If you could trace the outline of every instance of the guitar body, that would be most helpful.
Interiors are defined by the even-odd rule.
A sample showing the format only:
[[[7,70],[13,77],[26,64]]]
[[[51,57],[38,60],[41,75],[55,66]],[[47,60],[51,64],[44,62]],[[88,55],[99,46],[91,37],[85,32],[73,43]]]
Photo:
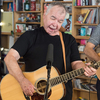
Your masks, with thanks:
[[[18,82],[17,81],[12,75],[8,74],[2,79],[1,84],[1,92],[2,100],[27,100],[24,95],[22,90]],[[37,88],[42,81],[43,84],[45,80],[46,82],[47,76],[47,71],[46,66],[43,66],[43,67],[33,72],[23,72],[23,73],[28,80]],[[49,98],[47,99],[53,100],[57,100],[61,99],[64,95],[65,91],[64,84],[61,83],[52,87],[50,87],[50,91],[48,92],[51,92],[47,94],[49,94]],[[31,98],[30,96],[30,100],[44,100],[44,91],[42,92],[40,92],[44,89],[40,89],[40,87],[39,88],[40,90],[35,91],[35,92]],[[57,70],[53,67],[51,67],[50,79],[59,76],[59,74]],[[42,86],[41,88],[44,87],[45,87],[47,86]]]

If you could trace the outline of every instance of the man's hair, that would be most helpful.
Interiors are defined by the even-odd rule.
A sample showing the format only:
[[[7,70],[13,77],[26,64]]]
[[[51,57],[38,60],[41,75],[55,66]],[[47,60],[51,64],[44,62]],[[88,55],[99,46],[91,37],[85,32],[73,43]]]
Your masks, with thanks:
[[[62,2],[53,2],[50,4],[49,5],[46,11],[46,15],[52,7],[57,6],[64,8],[67,13],[67,10],[65,6]]]

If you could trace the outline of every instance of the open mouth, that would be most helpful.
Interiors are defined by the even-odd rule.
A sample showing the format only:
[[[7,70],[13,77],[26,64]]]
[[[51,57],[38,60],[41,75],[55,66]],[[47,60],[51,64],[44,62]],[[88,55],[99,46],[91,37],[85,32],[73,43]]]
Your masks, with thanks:
[[[49,27],[51,31],[52,30],[56,30],[56,27]]]

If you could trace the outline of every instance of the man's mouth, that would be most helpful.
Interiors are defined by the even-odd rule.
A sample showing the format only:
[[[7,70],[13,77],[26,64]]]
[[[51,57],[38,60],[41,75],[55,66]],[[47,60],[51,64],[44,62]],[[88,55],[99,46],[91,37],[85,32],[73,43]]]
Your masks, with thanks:
[[[48,27],[52,30],[56,30],[56,27],[49,26],[51,27]]]

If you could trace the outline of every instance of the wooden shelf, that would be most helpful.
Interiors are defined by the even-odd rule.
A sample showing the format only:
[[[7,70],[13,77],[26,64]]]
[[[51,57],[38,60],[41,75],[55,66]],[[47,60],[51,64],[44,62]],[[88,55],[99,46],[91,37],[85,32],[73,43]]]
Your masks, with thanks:
[[[75,36],[75,39],[89,39],[91,37],[89,36]]]
[[[16,11],[16,13],[41,13],[41,11]]]
[[[11,32],[1,32],[1,35],[11,35]]]
[[[89,92],[89,90],[83,89],[73,88],[73,90],[78,91]],[[96,94],[98,92],[94,91],[90,91],[90,93],[95,93]]]
[[[61,1],[59,2],[66,3],[72,3],[72,1]],[[45,2],[42,3],[49,3],[56,2],[58,1],[47,1]]]
[[[88,5],[90,6],[73,6],[76,8],[95,8],[100,7],[100,6],[96,5],[91,5],[93,6]]]
[[[14,33],[18,36],[23,34],[24,33],[20,33],[16,32]]]
[[[14,2],[12,1],[8,0],[10,1],[3,1],[3,3]]]
[[[91,79],[91,77],[83,76],[84,75],[80,76],[76,77],[76,78],[89,80]],[[92,78],[92,81],[97,81],[97,78]]]
[[[16,22],[16,24],[40,24],[40,22]]]
[[[82,26],[82,25],[89,26],[97,26],[99,24],[84,24],[76,23],[73,25]]]
[[[90,5],[88,6],[73,6],[76,8],[95,8],[100,7],[100,5],[91,5],[93,6]]]

